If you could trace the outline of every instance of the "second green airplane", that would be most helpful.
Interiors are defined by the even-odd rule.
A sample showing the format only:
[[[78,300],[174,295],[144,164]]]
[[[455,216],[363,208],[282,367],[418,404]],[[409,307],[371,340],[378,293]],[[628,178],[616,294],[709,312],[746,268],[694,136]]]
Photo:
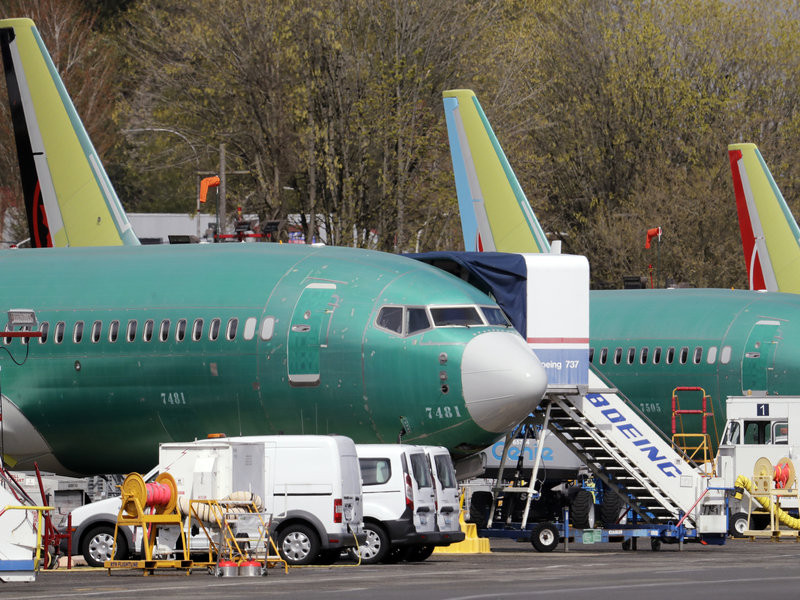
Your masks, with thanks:
[[[719,430],[725,421],[725,399],[729,396],[799,395],[800,391],[800,295],[721,289],[657,289],[639,290],[590,291],[590,362],[594,368],[669,435],[672,431],[671,397],[676,386],[701,386],[712,398]],[[550,246],[474,93],[469,90],[452,90],[444,93],[444,103],[466,250],[495,250],[505,252],[550,252]],[[700,409],[701,401],[698,393],[679,394],[681,408]],[[699,432],[701,424],[695,417],[683,417],[685,429]]]

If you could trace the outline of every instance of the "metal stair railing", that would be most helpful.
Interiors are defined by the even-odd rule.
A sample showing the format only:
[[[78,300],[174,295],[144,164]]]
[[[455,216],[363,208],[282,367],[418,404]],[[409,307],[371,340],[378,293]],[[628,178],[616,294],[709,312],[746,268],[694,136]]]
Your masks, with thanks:
[[[603,482],[606,488],[618,494],[646,522],[653,521],[652,515],[663,518],[677,518],[681,509],[645,474],[604,434],[602,429],[595,426],[582,414],[565,395],[549,400],[560,409],[554,416],[551,411],[549,430],[579,457],[594,475]],[[574,427],[565,427],[557,413],[561,412]],[[585,434],[587,438],[579,439],[573,434],[579,431]],[[587,448],[584,440],[589,440],[597,445]],[[619,472],[611,478],[610,474],[614,471]],[[633,501],[627,494],[634,496]]]
[[[518,486],[516,479],[511,486],[502,485],[507,453],[503,452],[487,526],[492,528],[499,492],[528,492],[521,527],[526,527],[532,500],[539,496],[535,488],[546,435],[552,433],[589,468],[593,475],[603,482],[606,489],[618,495],[645,522],[664,522],[679,518],[684,513],[680,505],[688,503],[683,478],[689,474],[693,479],[699,476],[699,468],[681,449],[677,447],[634,405],[614,388],[606,387],[607,382],[594,368],[590,371],[595,377],[594,386],[599,389],[549,388],[545,399],[535,413],[524,422],[526,427],[537,426],[541,429],[533,469],[528,486]],[[657,439],[664,446],[660,451],[653,445],[652,450],[675,453],[669,460],[679,465],[680,480],[671,481],[663,487],[637,464],[642,448],[624,450],[608,435],[614,427],[612,423],[594,423],[579,407],[590,408],[590,396],[598,397],[611,407],[619,401],[617,408],[630,411],[629,416],[646,437],[647,443]],[[506,435],[506,448],[510,447],[515,432]],[[518,462],[517,475],[520,471]]]

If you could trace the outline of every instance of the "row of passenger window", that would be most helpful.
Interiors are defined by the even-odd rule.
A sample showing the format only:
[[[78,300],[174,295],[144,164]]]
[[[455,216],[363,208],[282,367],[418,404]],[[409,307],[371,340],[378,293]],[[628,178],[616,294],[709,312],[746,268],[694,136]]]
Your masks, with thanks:
[[[630,365],[635,363],[646,364],[650,361],[653,365],[663,363],[672,365],[676,360],[680,364],[701,364],[703,355],[703,347],[697,346],[692,350],[687,346],[679,347],[667,347],[665,352],[660,346],[653,348],[651,353],[649,347],[638,348],[631,346],[626,351],[621,347],[616,347],[611,355],[608,347],[601,348],[598,357],[598,364],[603,365],[611,363],[617,365],[624,362]],[[716,364],[718,357],[721,364],[729,364],[731,357],[731,346],[724,346],[718,353],[718,347],[710,346],[706,354],[706,364]],[[590,348],[589,359],[590,363],[594,363],[595,348]]]
[[[156,325],[156,320],[148,319],[142,323],[141,330],[137,319],[129,319],[125,325],[119,320],[110,321],[106,329],[103,321],[95,320],[90,327],[83,321],[76,321],[71,329],[72,343],[81,343],[86,335],[92,343],[99,343],[103,337],[105,328],[107,340],[113,344],[121,338],[129,342],[135,341],[138,334],[145,343],[156,339],[162,342],[167,342],[172,334],[176,342],[183,342],[188,337],[193,341],[200,341],[205,334],[210,341],[217,341],[222,334],[225,340],[232,341],[236,339],[239,327],[239,318],[233,317],[226,322],[223,334],[223,324],[220,318],[212,318],[206,330],[204,318],[193,319],[190,326],[189,319],[178,319],[173,330],[171,319],[163,319]],[[41,336],[38,343],[44,344],[50,341],[59,345],[65,341],[67,328],[66,321],[57,321],[52,328],[52,337],[50,322],[40,322],[39,329]],[[271,339],[274,329],[275,317],[265,317],[261,323],[260,338],[265,341]],[[245,320],[243,336],[246,341],[255,338],[257,323],[255,316]],[[10,344],[13,338],[5,337],[5,344]],[[23,338],[23,343],[27,343],[27,338]]]

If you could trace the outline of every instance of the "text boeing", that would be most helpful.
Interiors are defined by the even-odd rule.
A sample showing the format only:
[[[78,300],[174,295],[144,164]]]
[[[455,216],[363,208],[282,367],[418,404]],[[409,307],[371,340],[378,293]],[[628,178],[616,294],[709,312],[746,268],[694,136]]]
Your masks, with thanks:
[[[641,432],[620,413],[617,409],[610,406],[608,401],[601,394],[587,394],[586,399],[594,406],[601,409],[601,413],[636,446],[643,452],[647,454],[647,458],[657,466],[668,477],[675,478],[681,474],[680,469],[665,456],[659,454],[659,450],[648,439],[644,438]]]

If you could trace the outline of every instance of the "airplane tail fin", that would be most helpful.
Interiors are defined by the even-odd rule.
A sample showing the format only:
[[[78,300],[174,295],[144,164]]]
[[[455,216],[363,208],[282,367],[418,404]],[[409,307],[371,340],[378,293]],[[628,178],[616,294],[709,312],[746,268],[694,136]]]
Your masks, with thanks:
[[[443,93],[443,99],[465,247],[466,251],[549,252],[550,246],[542,229],[474,93],[470,90],[450,90]]]
[[[0,47],[4,67],[32,246],[98,246],[139,244],[118,198],[34,24],[30,19],[0,19]]]
[[[800,230],[756,145],[746,143],[729,145],[728,149],[738,213],[739,222],[750,289],[800,293]]]

